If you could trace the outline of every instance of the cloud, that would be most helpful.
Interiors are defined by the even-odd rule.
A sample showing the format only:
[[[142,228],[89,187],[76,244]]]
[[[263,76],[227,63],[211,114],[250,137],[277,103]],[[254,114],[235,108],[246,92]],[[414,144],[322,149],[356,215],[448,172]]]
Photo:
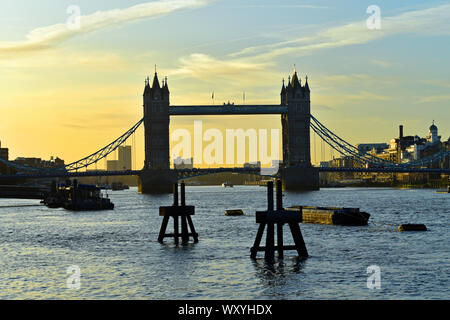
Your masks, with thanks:
[[[234,86],[239,87],[243,85],[250,85],[254,86],[263,85],[267,85],[267,81],[271,79],[272,74],[267,70],[275,64],[269,61],[259,62],[254,62],[249,59],[219,59],[206,54],[196,53],[179,59],[180,65],[177,69],[170,70],[167,74],[177,76],[181,78],[185,77],[208,81],[213,81],[216,85],[225,82]],[[241,78],[242,73],[247,75]]]
[[[428,96],[420,99],[417,103],[430,103],[437,102],[450,101],[450,95],[436,95],[432,96]]]
[[[344,96],[346,100],[369,101],[371,100],[376,101],[385,101],[390,100],[390,97],[380,95],[366,91],[362,91],[358,94],[343,95],[343,98]]]
[[[252,8],[273,9],[281,9],[292,8],[313,9],[328,9],[330,8],[326,6],[308,5],[303,5],[299,4],[295,5],[281,5],[277,4],[273,5],[263,4],[250,4],[246,5],[242,5],[232,6],[232,8]]]
[[[391,65],[393,64],[387,61],[373,59],[369,61],[371,62],[369,63],[371,63],[378,66],[386,68],[393,66]]]
[[[436,7],[412,11],[389,17],[382,17],[380,30],[369,30],[366,26],[366,20],[353,22],[340,26],[332,27],[321,31],[312,36],[295,38],[290,40],[266,45],[249,47],[230,55],[233,58],[252,55],[254,59],[263,60],[269,60],[282,55],[291,54],[298,56],[302,56],[310,54],[316,51],[358,44],[363,44],[389,36],[400,34],[414,33],[419,34],[450,35],[450,21],[448,17],[450,14],[450,5],[447,4]]]
[[[30,31],[26,36],[26,40],[19,42],[0,42],[0,54],[12,54],[24,52],[35,51],[53,47],[78,35],[88,33],[114,25],[122,24],[137,20],[154,18],[168,14],[183,9],[191,9],[205,6],[213,1],[211,0],[162,0],[153,2],[147,2],[129,7],[124,9],[114,9],[106,11],[98,11],[92,14],[80,17],[80,29],[71,30],[66,23],[61,23],[35,29]]]
[[[356,21],[342,25],[327,28],[309,36],[300,37],[265,45],[249,47],[221,58],[202,53],[196,53],[179,59],[180,65],[177,70],[172,70],[170,74],[200,79],[212,79],[216,80],[227,79],[229,84],[232,82],[241,85],[244,80],[240,79],[239,75],[245,73],[247,78],[257,85],[267,83],[268,76],[277,77],[278,74],[270,70],[279,56],[287,55],[304,56],[312,54],[316,51],[367,43],[397,34],[417,34],[450,35],[450,4],[407,12],[388,17],[382,16],[381,30],[369,30],[366,25],[366,20]],[[362,91],[358,94],[347,96],[351,100],[360,100],[365,99],[381,101],[389,100],[390,98],[373,94],[367,91]],[[338,81],[357,83],[361,81],[374,81],[366,75],[353,75],[351,77],[342,75],[340,79],[331,79]],[[384,67],[390,66],[390,62],[372,59],[371,63]]]

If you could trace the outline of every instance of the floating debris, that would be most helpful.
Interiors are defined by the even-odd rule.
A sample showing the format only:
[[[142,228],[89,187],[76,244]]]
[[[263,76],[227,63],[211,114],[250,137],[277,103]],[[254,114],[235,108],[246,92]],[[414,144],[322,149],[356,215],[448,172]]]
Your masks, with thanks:
[[[423,224],[403,224],[399,226],[398,229],[399,232],[408,231],[427,231],[427,227]]]
[[[225,213],[226,216],[240,216],[244,215],[243,210],[239,209],[229,209],[231,210],[226,210]]]

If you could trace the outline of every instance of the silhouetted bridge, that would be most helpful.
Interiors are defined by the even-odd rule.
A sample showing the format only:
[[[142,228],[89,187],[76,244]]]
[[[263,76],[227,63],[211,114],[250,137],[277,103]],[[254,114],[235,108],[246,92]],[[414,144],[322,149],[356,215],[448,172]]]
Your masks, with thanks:
[[[110,171],[101,170],[93,171],[75,172],[53,172],[30,174],[0,175],[0,180],[40,179],[63,178],[94,177],[119,176],[139,176],[142,171],[138,170]],[[401,167],[383,168],[349,168],[327,167],[316,168],[320,171],[318,172],[341,172],[364,173],[421,173],[450,174],[450,169],[434,168],[405,168]],[[173,170],[177,175],[180,180],[198,176],[221,173],[251,174],[275,177],[279,177],[279,173],[265,173],[265,171],[258,168],[241,168],[207,168],[203,169],[199,168],[189,169],[175,169]],[[269,167],[266,171],[271,171]]]

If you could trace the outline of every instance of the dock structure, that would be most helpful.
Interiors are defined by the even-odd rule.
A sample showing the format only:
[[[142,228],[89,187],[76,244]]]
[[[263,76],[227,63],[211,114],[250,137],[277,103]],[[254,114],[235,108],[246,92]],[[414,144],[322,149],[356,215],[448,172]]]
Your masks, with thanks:
[[[163,206],[159,208],[159,215],[164,217],[162,223],[158,239],[159,242],[163,242],[164,238],[169,237],[173,237],[175,241],[175,244],[179,244],[179,238],[181,238],[183,244],[188,242],[190,237],[194,238],[194,243],[198,243],[198,234],[196,233],[194,225],[192,221],[191,216],[195,214],[195,206],[187,206],[185,200],[185,183],[183,182],[180,187],[181,195],[181,205],[179,205],[178,192],[178,182],[173,185],[173,206]],[[166,233],[166,231],[170,217],[173,217],[174,227],[174,233]],[[179,228],[179,219],[181,219],[181,234]]]
[[[359,208],[330,207],[304,206],[293,206],[285,209],[291,211],[297,211],[301,218],[301,222],[304,223],[325,224],[332,225],[359,226],[367,225],[371,214],[365,212],[361,212]]]
[[[274,182],[270,180],[267,184],[267,191],[268,207],[266,211],[256,211],[256,222],[259,226],[253,247],[251,249],[251,258],[256,259],[257,253],[261,251],[265,251],[265,259],[273,262],[275,250],[277,250],[279,259],[283,259],[284,255],[284,250],[297,250],[299,257],[305,258],[308,257],[308,253],[299,225],[301,221],[301,216],[298,212],[285,210],[282,203],[282,184],[281,180],[276,180],[276,210],[274,209],[273,188]],[[294,245],[283,245],[283,225],[288,224],[294,241]],[[266,227],[267,225],[266,239],[266,243],[265,247],[261,247],[260,244]],[[275,226],[276,224],[277,236],[277,244],[274,243],[275,231]]]

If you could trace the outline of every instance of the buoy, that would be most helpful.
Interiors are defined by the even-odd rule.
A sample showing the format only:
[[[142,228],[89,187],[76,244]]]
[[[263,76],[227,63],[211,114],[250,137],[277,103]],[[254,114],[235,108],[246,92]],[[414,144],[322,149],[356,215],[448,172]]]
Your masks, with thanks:
[[[243,211],[240,209],[233,209],[229,210],[226,210],[225,213],[226,216],[239,216],[244,215]]]
[[[427,231],[427,227],[423,224],[403,224],[399,226],[398,229],[399,232],[408,231]]]

